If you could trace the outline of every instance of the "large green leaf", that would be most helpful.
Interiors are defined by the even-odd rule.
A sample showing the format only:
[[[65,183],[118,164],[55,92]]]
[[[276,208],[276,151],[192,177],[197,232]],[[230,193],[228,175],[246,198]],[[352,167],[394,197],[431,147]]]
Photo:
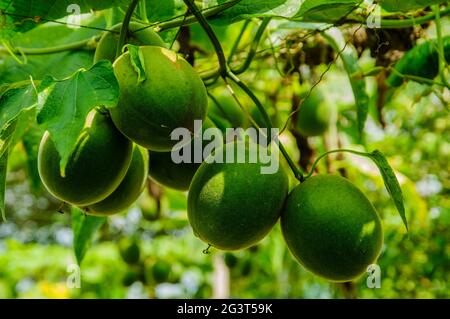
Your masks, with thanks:
[[[49,76],[44,78],[39,88],[39,112],[37,118],[38,123],[43,129],[48,130],[57,149],[61,157],[61,170],[63,174],[70,155],[74,149],[84,126],[87,114],[94,108],[98,106],[104,106],[110,108],[115,107],[117,103],[119,94],[119,88],[110,61],[102,60],[87,70],[81,69],[69,78],[62,80],[58,80]]]
[[[436,4],[444,3],[447,1],[437,0],[406,0],[408,1],[402,0],[379,0],[383,8],[384,9],[391,12],[406,12],[423,8],[427,7],[431,5]]]
[[[93,242],[94,236],[96,232],[105,222],[107,218],[103,217],[89,216],[84,214],[80,209],[76,207],[72,207],[72,212],[71,210],[72,218],[73,244],[73,248],[74,252],[78,265],[81,265],[83,259],[87,251]]]
[[[317,22],[334,22],[339,20],[343,17],[347,15],[359,6],[362,1],[358,0],[305,0],[302,4],[300,10],[295,16],[295,18],[300,18],[304,21]]]
[[[0,0],[0,9],[3,13],[4,21],[0,33],[0,39],[3,37],[11,37],[16,32],[24,32],[29,30],[48,20],[55,20],[70,15],[73,11],[69,9],[74,5],[78,5],[80,9],[80,13],[90,12],[92,10],[101,10],[125,3],[130,2],[125,0],[85,0],[76,2],[72,0],[36,0],[32,1],[26,0]]]

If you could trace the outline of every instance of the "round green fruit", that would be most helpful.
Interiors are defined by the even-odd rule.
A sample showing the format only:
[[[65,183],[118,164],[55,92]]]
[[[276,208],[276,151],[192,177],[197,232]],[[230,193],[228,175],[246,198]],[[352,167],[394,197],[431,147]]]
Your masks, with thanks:
[[[45,133],[41,141],[38,154],[38,168],[40,177],[47,190],[58,199],[79,206],[86,206],[101,201],[111,194],[119,185],[125,176],[131,160],[132,148],[132,143],[123,136],[114,126],[110,118],[94,110],[88,114],[84,130],[78,141],[75,149],[72,153],[65,168],[65,175],[61,174],[60,163],[61,158],[48,132]]]
[[[171,266],[168,262],[162,261],[156,261],[153,265],[151,269],[151,271],[153,279],[156,283],[160,283],[167,282],[169,279],[171,272]]]
[[[380,219],[372,204],[360,190],[346,179],[339,176],[329,175],[319,175],[310,178],[295,188],[288,197],[281,219],[281,227],[286,242],[291,252],[304,267],[314,273],[329,280],[339,282],[349,281],[361,275],[379,256],[383,240],[383,233]]]
[[[177,142],[171,139],[171,133],[177,128],[186,128],[194,132],[194,120],[204,120],[208,103],[206,89],[200,77],[188,62],[174,52],[163,48],[152,46],[139,47],[142,67],[145,71],[145,81],[137,73],[132,63],[129,51],[123,54],[114,62],[114,71],[120,87],[120,95],[117,107],[111,109],[111,115],[114,123],[121,132],[137,144],[154,151],[169,152]]]
[[[175,163],[172,159],[171,152],[159,152],[149,151],[149,176],[154,180],[160,184],[167,187],[182,191],[188,190],[193,177],[202,163],[194,163],[194,143],[192,142],[184,147],[191,147],[191,163]],[[204,123],[202,129],[214,128],[214,124],[208,119]]]
[[[258,150],[243,142],[227,143],[222,147],[217,149],[200,167],[193,178],[188,195],[188,217],[195,235],[205,242],[217,248],[224,250],[235,250],[249,247],[260,241],[273,227],[279,216],[288,191],[288,177],[280,165],[278,171],[273,174],[262,174],[261,169],[264,165],[259,160],[255,163],[250,163],[249,159],[257,155]],[[208,163],[211,157],[222,153],[224,160],[229,152],[234,152],[234,163]],[[241,149],[245,150],[246,163],[237,163],[237,154]]]
[[[105,199],[87,207],[87,213],[91,215],[105,216],[120,213],[131,205],[137,200],[146,184],[148,172],[148,151],[136,145],[135,146],[132,155],[131,163],[123,180],[114,192]]]
[[[306,137],[320,136],[327,131],[331,122],[334,117],[334,109],[326,100],[321,91],[314,89],[309,97],[307,97],[308,92],[302,93],[302,99],[306,98],[300,106],[297,115],[296,127],[300,134]]]
[[[119,242],[119,246],[118,244],[120,254],[122,258],[126,263],[131,265],[139,263],[140,257],[140,248],[138,243],[136,239],[134,238],[122,238]]]
[[[116,55],[117,46],[119,41],[119,35],[122,24],[121,22],[110,29],[114,32],[105,32],[100,39],[95,52],[94,59],[94,63],[95,63],[101,60],[107,60],[114,62]],[[129,27],[129,33],[132,35],[127,38],[127,43],[139,46],[148,45],[164,47],[165,43],[156,32],[142,24],[134,22],[130,22]]]

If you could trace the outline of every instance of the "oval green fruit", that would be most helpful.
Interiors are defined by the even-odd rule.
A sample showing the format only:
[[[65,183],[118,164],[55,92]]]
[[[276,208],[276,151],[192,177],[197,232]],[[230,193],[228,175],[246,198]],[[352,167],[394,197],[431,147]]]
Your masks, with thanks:
[[[131,205],[137,200],[146,184],[148,172],[148,155],[147,150],[135,145],[132,155],[131,163],[123,180],[113,193],[103,200],[87,207],[87,213],[91,215],[105,216],[120,213]]]
[[[159,152],[149,151],[149,176],[158,183],[164,186],[182,191],[188,190],[193,177],[202,163],[194,163],[194,143],[192,142],[184,147],[191,147],[191,163],[175,163],[172,159],[171,152]],[[214,124],[208,119],[206,119],[201,129],[214,128]]]
[[[122,258],[126,263],[131,265],[136,264],[139,262],[140,258],[140,248],[138,243],[136,239],[134,238],[122,238],[119,242],[118,246],[120,254]]]
[[[111,109],[111,115],[114,123],[121,132],[137,144],[154,151],[169,152],[177,142],[171,139],[171,133],[177,128],[186,128],[194,132],[194,120],[204,120],[207,108],[207,98],[206,89],[200,77],[188,62],[174,52],[163,48],[151,46],[139,47],[142,67],[145,71],[145,80],[139,82],[140,77],[133,66],[129,52],[124,53],[114,62],[114,71],[120,87],[120,95],[117,107]]]
[[[291,252],[306,269],[320,276],[332,281],[342,282],[349,281],[361,275],[379,256],[383,240],[383,233],[380,219],[373,206],[367,198],[359,189],[346,179],[339,176],[329,175],[318,175],[308,179],[303,183],[299,185],[290,193],[281,217],[281,227],[286,242]]]
[[[121,22],[110,29],[114,32],[105,32],[100,39],[95,52],[94,59],[94,63],[95,63],[101,60],[107,60],[114,62],[116,56],[116,52],[119,39],[119,35],[122,24]],[[165,43],[158,34],[151,29],[142,24],[135,22],[130,22],[129,26],[129,30],[132,35],[127,38],[127,43],[139,46],[144,45],[148,45],[164,47]]]
[[[38,169],[40,177],[47,190],[58,199],[75,205],[86,206],[101,201],[111,194],[120,184],[125,175],[131,160],[132,148],[132,143],[121,134],[114,126],[109,117],[94,110],[88,114],[84,130],[78,141],[75,149],[69,159],[65,169],[65,176],[62,176],[60,168],[60,156],[48,132],[45,133],[41,141],[38,154]]]
[[[314,89],[309,97],[307,97],[307,92],[303,92],[302,99],[306,98],[300,106],[297,115],[296,127],[300,134],[306,137],[320,136],[325,133],[328,129],[332,119],[334,118],[334,114],[332,106],[327,102],[321,91]]]
[[[288,191],[288,178],[281,165],[275,174],[261,174],[261,167],[265,166],[259,160],[255,163],[250,163],[249,159],[259,152],[243,142],[227,143],[221,148],[217,149],[200,167],[193,178],[188,195],[188,217],[195,235],[205,242],[217,248],[224,250],[235,250],[249,247],[260,241],[273,227],[279,216]],[[230,154],[234,151],[234,163],[209,163],[211,156],[218,154]],[[237,150],[245,148],[246,163],[237,163],[236,158]]]

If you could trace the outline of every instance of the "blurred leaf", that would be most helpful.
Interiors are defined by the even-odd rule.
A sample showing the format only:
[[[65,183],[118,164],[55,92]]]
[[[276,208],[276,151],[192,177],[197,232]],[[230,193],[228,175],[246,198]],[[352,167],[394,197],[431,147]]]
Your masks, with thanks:
[[[113,72],[112,66],[109,61],[102,60],[88,70],[80,70],[70,77],[64,80],[58,80],[49,76],[45,77],[38,89],[39,93],[39,112],[37,118],[38,123],[43,128],[48,130],[55,145],[61,157],[61,171],[64,172],[67,163],[70,155],[74,149],[85,124],[87,114],[94,108],[98,106],[115,107],[117,103],[119,92],[118,84]]]
[[[107,218],[105,217],[100,217],[85,215],[80,209],[76,207],[72,207],[72,212],[71,210],[72,218],[73,244],[73,248],[75,256],[77,260],[78,265],[80,265],[87,251],[91,245],[93,241],[94,236],[96,232],[105,222]]]
[[[37,160],[38,158],[38,153],[40,142],[44,132],[39,126],[35,125],[23,136],[22,141],[27,158],[27,171],[30,182],[31,189],[35,192],[39,190],[41,186],[41,182],[38,170]]]
[[[369,156],[375,163],[379,169],[384,181],[385,186],[389,193],[400,215],[407,230],[408,230],[408,226],[406,217],[405,212],[403,194],[399,183],[392,168],[391,167],[383,154],[380,151],[376,150],[369,154]]]
[[[407,0],[409,1],[401,0],[379,0],[380,3],[383,8],[384,9],[391,12],[407,12],[413,10],[419,9],[435,4],[445,3],[447,1],[437,0]]]
[[[0,156],[0,208],[1,214],[3,221],[6,221],[5,204],[5,195],[6,183],[7,165],[9,152],[7,151]]]

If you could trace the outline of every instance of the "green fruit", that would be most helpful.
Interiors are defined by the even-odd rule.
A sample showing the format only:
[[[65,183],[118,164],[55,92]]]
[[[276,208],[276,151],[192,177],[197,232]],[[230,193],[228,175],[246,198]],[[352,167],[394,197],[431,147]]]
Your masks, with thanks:
[[[271,229],[278,219],[282,207],[288,191],[288,178],[281,165],[275,174],[261,174],[260,168],[264,166],[261,162],[249,163],[248,159],[258,153],[257,149],[241,142],[229,143],[215,151],[215,154],[234,152],[234,163],[210,163],[206,161],[202,164],[192,180],[188,197],[188,218],[196,236],[214,247],[225,250],[235,250],[249,247],[261,240]],[[246,163],[237,163],[236,156],[238,149],[245,147]],[[226,155],[222,156],[226,159]]]
[[[153,279],[156,283],[160,283],[167,282],[169,279],[171,272],[171,265],[168,263],[164,261],[157,261],[153,264],[152,269],[152,275]]]
[[[170,139],[171,134],[174,129],[184,127],[194,132],[194,120],[204,120],[207,107],[207,96],[205,87],[200,77],[188,62],[174,52],[160,47],[145,46],[139,48],[142,66],[145,70],[145,81],[139,81],[137,72],[132,64],[129,52],[124,53],[114,62],[114,71],[120,87],[120,95],[117,107],[111,109],[111,115],[114,123],[122,133],[139,145],[154,151],[167,152],[178,142]]]
[[[224,261],[228,268],[231,268],[229,269],[236,267],[236,264],[237,266],[239,260],[238,259],[234,254],[227,252],[224,256]]]
[[[97,46],[94,57],[94,63],[95,63],[101,60],[107,60],[114,62],[116,56],[116,52],[119,39],[119,33],[122,26],[122,22],[112,27],[111,30],[116,32],[105,32],[102,36]],[[148,45],[164,47],[165,45],[164,41],[160,37],[157,33],[152,30],[152,28],[145,28],[146,26],[142,24],[134,22],[130,22],[129,29],[131,36],[127,38],[127,43],[130,44],[139,46],[144,45]],[[133,32],[136,30],[140,30],[141,31]]]
[[[122,238],[119,242],[119,246],[118,244],[120,254],[122,258],[126,263],[131,265],[136,264],[139,262],[140,258],[140,248],[138,243],[136,239],[134,238]]]
[[[60,156],[48,132],[44,134],[40,144],[38,156],[38,168],[40,177],[47,190],[58,199],[75,205],[86,206],[101,201],[111,194],[119,185],[125,175],[131,160],[132,148],[132,143],[116,130],[109,117],[101,114],[94,110],[88,114],[85,127],[83,133],[80,137],[75,149],[69,159],[65,171],[65,177],[62,176],[60,168]]]
[[[157,152],[149,151],[149,174],[152,179],[164,186],[178,190],[184,191],[188,189],[194,175],[200,166],[201,163],[195,163],[193,155],[194,149],[194,143],[190,142],[192,163],[180,163],[178,164],[173,161],[171,157],[171,152]],[[214,124],[208,118],[204,123],[202,129],[214,128]]]
[[[122,282],[123,286],[127,287],[131,286],[134,282],[139,281],[139,271],[134,269],[128,269],[122,279]]]
[[[352,280],[366,271],[367,266],[373,263],[379,256],[383,240],[383,233],[380,219],[372,204],[360,190],[346,179],[339,176],[327,175],[319,175],[308,179],[303,183],[299,185],[290,193],[281,217],[281,227],[286,242],[291,252],[304,267],[310,271],[329,280],[341,282]]]
[[[209,109],[208,114],[212,119],[216,118],[225,120],[229,123],[229,127],[236,128],[246,128],[246,120],[243,111],[239,105],[231,95],[223,93],[216,98],[217,102],[211,101]]]
[[[115,214],[123,211],[135,202],[142,192],[147,180],[148,170],[148,155],[147,150],[135,145],[132,155],[131,163],[125,176],[121,183],[113,193],[105,199],[88,207],[88,214],[102,216]]]
[[[302,99],[306,98],[300,106],[297,115],[296,127],[300,134],[306,137],[320,136],[325,133],[328,129],[331,121],[334,116],[332,107],[326,100],[321,91],[315,89],[307,99],[307,91],[302,95]]]

